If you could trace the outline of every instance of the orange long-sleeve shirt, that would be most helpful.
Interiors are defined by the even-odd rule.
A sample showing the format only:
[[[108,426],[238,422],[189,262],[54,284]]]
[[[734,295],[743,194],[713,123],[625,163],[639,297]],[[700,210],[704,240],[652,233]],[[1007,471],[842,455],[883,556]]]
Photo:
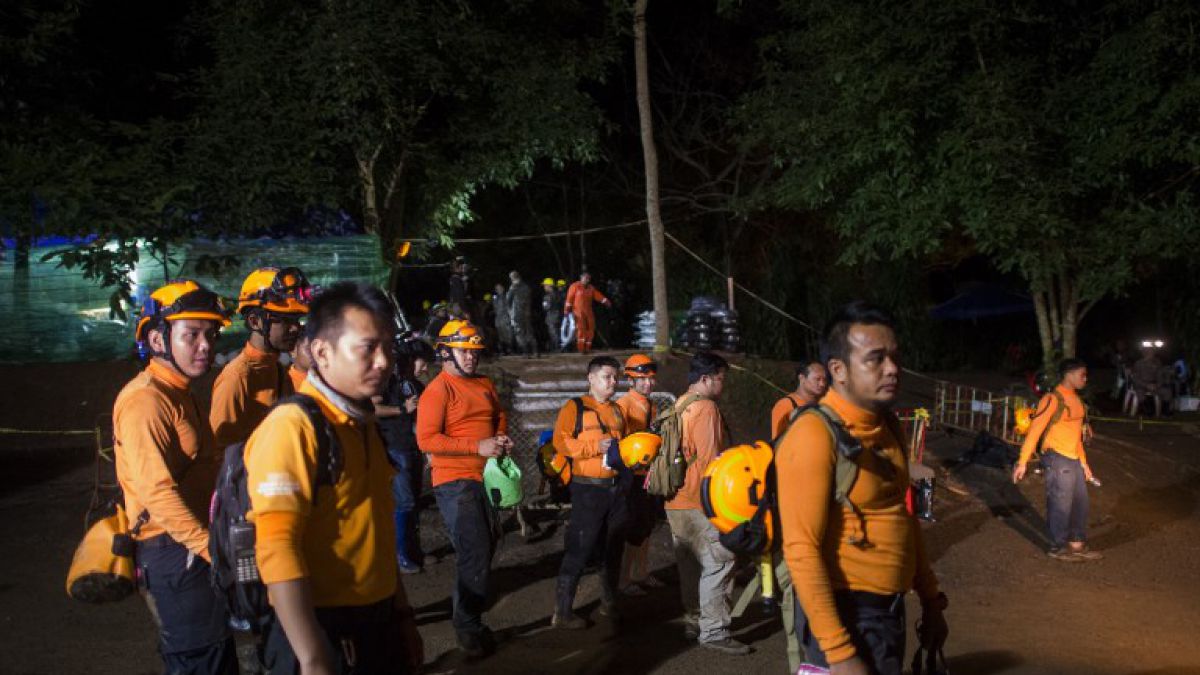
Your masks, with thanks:
[[[863,534],[857,515],[833,501],[835,445],[825,424],[813,413],[797,420],[781,440],[775,458],[783,539],[783,553],[797,593],[814,634],[830,663],[841,662],[856,655],[849,635],[836,610],[833,591],[846,589],[887,595],[915,589],[924,604],[937,597],[937,581],[928,562],[919,524],[906,510],[905,497],[909,482],[907,459],[902,439],[894,438],[881,416],[856,406],[831,389],[821,401],[839,414],[849,431],[866,448],[855,461],[861,466],[848,498],[862,512],[869,547],[860,547],[849,540]]]
[[[776,438],[783,432],[793,411],[810,403],[810,401],[796,392],[792,392],[777,401],[774,405],[771,412],[771,437]]]
[[[593,302],[604,303],[608,301],[607,297],[590,284],[585,286],[582,282],[575,281],[568,289],[564,306],[564,313],[589,314],[593,312]]]
[[[572,475],[577,477],[610,478],[616,475],[615,471],[605,469],[603,465],[604,454],[601,448],[604,441],[610,438],[620,440],[626,433],[625,421],[617,404],[611,401],[600,403],[590,396],[583,396],[582,428],[578,436],[574,435],[576,420],[576,405],[569,400],[559,411],[554,428],[553,444],[558,451],[572,459]],[[601,420],[607,432],[601,425]]]
[[[1080,460],[1083,464],[1087,464],[1087,457],[1083,442],[1083,427],[1086,416],[1086,407],[1076,391],[1064,385],[1060,384],[1056,389],[1066,404],[1066,409],[1055,424],[1047,430],[1058,404],[1053,394],[1046,394],[1040,401],[1022,446],[1019,459],[1020,464],[1028,462],[1037,448],[1038,442],[1044,434],[1045,438],[1041,444],[1043,449],[1052,450],[1068,458]]]
[[[627,435],[647,430],[656,413],[653,402],[647,397],[634,390],[630,390],[616,402],[625,421],[625,429]]]
[[[693,402],[684,409],[682,415],[682,449],[689,461],[684,484],[674,497],[665,504],[665,509],[676,510],[692,509],[701,510],[700,485],[707,466],[727,447],[729,439],[721,413],[715,401],[708,399],[701,399]],[[689,395],[685,393],[676,404],[677,409]]]
[[[480,440],[507,433],[507,418],[492,382],[486,377],[460,377],[443,370],[432,380],[419,399],[416,424],[417,443],[421,451],[431,455],[432,485],[436,486],[450,481],[462,479],[481,481],[486,459],[478,454]]]
[[[275,402],[294,393],[292,382],[279,363],[279,355],[262,351],[247,343],[241,352],[224,367],[214,382],[209,420],[219,449],[235,443],[245,441],[268,413]]]
[[[288,368],[288,375],[293,387],[293,391],[298,392],[306,379],[308,375],[307,371],[297,368],[295,363]]]
[[[150,519],[140,530],[138,539],[143,540],[165,533],[197,555],[208,559],[208,509],[221,458],[216,448],[211,431],[188,387],[189,380],[173,368],[155,360],[120,391],[114,405],[113,416],[116,472],[124,494],[126,512],[133,523],[145,509]]]

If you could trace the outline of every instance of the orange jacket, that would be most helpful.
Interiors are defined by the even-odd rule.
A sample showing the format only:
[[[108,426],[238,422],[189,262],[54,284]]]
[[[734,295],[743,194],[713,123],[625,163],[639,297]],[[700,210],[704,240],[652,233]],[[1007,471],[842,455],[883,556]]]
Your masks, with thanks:
[[[431,455],[432,481],[433,486],[460,479],[482,481],[482,472],[487,459],[478,454],[480,440],[507,433],[507,418],[492,382],[486,377],[463,377],[452,375],[443,369],[430,383],[419,398],[416,423],[417,444],[421,451]]]
[[[774,405],[771,412],[771,435],[772,439],[777,438],[784,430],[792,412],[798,408],[809,404],[812,402],[796,392],[792,392],[777,401]]]
[[[707,399],[700,399],[690,404],[682,413],[682,449],[689,461],[684,484],[675,496],[664,505],[666,509],[677,510],[690,509],[701,510],[700,487],[703,475],[709,463],[715,459],[729,444],[729,439],[721,413],[715,401]],[[678,405],[685,397],[680,397]]]
[[[572,475],[576,477],[609,478],[615,476],[616,472],[604,468],[602,445],[605,439],[621,439],[626,433],[625,422],[616,403],[611,401],[600,403],[590,396],[583,396],[582,430],[578,436],[573,435],[577,417],[575,404],[569,400],[559,411],[554,428],[553,444],[556,450],[572,459]],[[607,434],[601,426],[601,420],[607,429]]]
[[[1068,458],[1080,460],[1083,464],[1087,464],[1087,457],[1083,442],[1083,426],[1086,416],[1086,407],[1076,392],[1067,386],[1060,384],[1056,389],[1066,404],[1066,409],[1055,424],[1047,430],[1050,420],[1059,406],[1053,394],[1048,393],[1040,401],[1021,449],[1019,463],[1027,463],[1037,448],[1038,442],[1044,432],[1045,438],[1041,445],[1044,450],[1052,450]]]
[[[373,415],[336,394],[316,377],[303,383],[300,392],[315,398],[336,436],[344,460],[338,482],[334,486],[323,485],[313,494],[318,455],[316,433],[306,413],[298,406],[288,405],[274,409],[252,434],[245,447],[248,492],[257,529],[256,554],[262,580],[267,584],[308,578],[315,607],[362,606],[394,596],[397,584],[391,479],[396,474],[389,463]]]
[[[288,375],[292,385],[293,391],[298,392],[308,375],[308,371],[301,370],[293,364],[288,368]]]
[[[219,449],[235,443],[245,441],[270,410],[272,405],[278,400],[294,393],[292,383],[279,362],[278,354],[266,353],[247,343],[241,352],[224,367],[215,380],[213,387],[210,415],[210,421]]]
[[[869,548],[849,542],[863,533],[857,516],[833,501],[835,447],[826,425],[813,414],[798,419],[781,439],[775,459],[784,554],[796,592],[811,625],[811,629],[831,664],[854,657],[855,649],[835,607],[834,590],[848,589],[883,594],[903,593],[914,587],[924,604],[935,600],[939,590],[927,557],[919,524],[908,512],[904,503],[909,481],[907,458],[902,440],[893,436],[880,416],[852,404],[832,389],[822,400],[842,417],[849,432],[868,448],[856,460],[861,467],[848,499],[862,512]]]
[[[171,367],[153,359],[149,366],[126,385],[118,395],[113,410],[115,459],[117,476],[124,494],[126,512],[132,524],[145,509],[150,519],[141,529],[137,539],[143,540],[165,533],[195,554],[208,559],[208,508],[221,460],[208,425],[188,387],[188,379]]]
[[[648,430],[650,425],[654,418],[656,413],[653,402],[647,397],[631,389],[616,402],[625,421],[625,427],[626,435]]]
[[[568,288],[564,308],[564,313],[587,314],[593,314],[593,301],[604,303],[608,302],[608,298],[592,285],[583,285],[582,282],[576,281]]]

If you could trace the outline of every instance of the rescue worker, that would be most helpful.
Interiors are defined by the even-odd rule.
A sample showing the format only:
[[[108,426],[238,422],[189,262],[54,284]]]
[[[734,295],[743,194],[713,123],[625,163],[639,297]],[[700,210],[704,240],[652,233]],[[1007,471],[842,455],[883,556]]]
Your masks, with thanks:
[[[448,299],[449,305],[457,305],[461,313],[457,318],[468,318],[473,299],[470,287],[469,266],[463,256],[457,256],[452,264],[452,271],[448,281]]]
[[[311,358],[309,352],[309,340],[306,333],[302,332],[298,338],[295,346],[291,353],[292,362],[288,372],[289,377],[291,381],[293,391],[298,391],[306,378],[311,367]]]
[[[312,289],[301,271],[293,267],[285,268],[265,267],[254,270],[244,281],[239,296],[238,312],[243,316],[250,335],[242,351],[223,368],[214,382],[209,420],[219,449],[244,441],[265,417],[275,402],[294,393],[292,380],[279,362],[280,353],[294,350],[301,332],[301,321],[307,313]]]
[[[796,369],[797,385],[795,390],[776,402],[771,411],[771,438],[777,438],[784,430],[793,412],[798,409],[817,402],[823,397],[829,387],[826,367],[817,360],[809,360],[798,365]]]
[[[543,295],[542,300],[542,305],[546,330],[549,340],[547,344],[547,351],[553,352],[558,350],[560,346],[560,335],[562,315],[561,308],[565,298],[561,297],[556,288],[554,279],[548,277],[542,280]]]
[[[629,502],[629,523],[621,568],[620,587],[625,595],[642,596],[646,594],[643,587],[656,588],[665,585],[650,575],[648,562],[650,537],[662,502],[646,493],[644,478],[647,470],[640,467],[634,471],[635,477],[632,483]],[[657,364],[649,357],[643,354],[634,354],[624,363],[624,375],[630,379],[630,390],[616,402],[625,421],[626,435],[648,430],[657,413],[654,402],[649,398],[656,384]]]
[[[564,308],[564,313],[573,313],[576,323],[576,331],[577,349],[582,355],[590,352],[595,331],[595,317],[593,309],[593,302],[598,302],[606,306],[611,306],[610,300],[597,289],[591,285],[591,275],[585,270],[581,275],[579,280],[571,285],[567,292]]]
[[[440,301],[432,306],[429,311],[429,318],[423,333],[424,337],[431,342],[435,340],[441,329],[449,319],[449,307],[447,301]]]
[[[1014,484],[1024,478],[1029,460],[1037,450],[1042,450],[1041,464],[1044,470],[1047,507],[1047,523],[1051,545],[1048,555],[1055,560],[1074,562],[1101,559],[1103,555],[1087,547],[1086,536],[1089,502],[1086,483],[1095,480],[1088,461],[1084,443],[1092,438],[1092,430],[1087,422],[1086,407],[1078,394],[1088,382],[1088,370],[1083,360],[1065,359],[1059,366],[1060,384],[1040,400],[1013,472]]]
[[[392,480],[392,493],[395,500],[394,522],[397,534],[396,556],[400,571],[408,575],[422,572],[423,556],[420,545],[418,504],[422,486],[424,461],[416,443],[415,428],[417,403],[424,388],[421,379],[434,355],[428,344],[416,338],[397,339],[395,350],[395,362],[384,391],[373,399],[380,430],[384,438],[389,460],[398,473]]]
[[[689,389],[675,404],[681,415],[682,440],[681,449],[688,462],[684,486],[665,505],[678,563],[681,595],[687,636],[698,640],[701,646],[732,655],[750,654],[750,647],[731,638],[729,626],[736,556],[719,544],[719,532],[703,513],[700,497],[700,485],[707,466],[730,444],[729,434],[717,401],[722,394],[728,363],[713,353],[701,352],[692,357],[688,374]]]
[[[516,346],[524,356],[538,356],[537,340],[532,327],[532,293],[528,284],[524,283],[519,273],[514,270],[509,273],[510,283],[506,298],[511,322],[513,339]]]
[[[180,280],[156,289],[143,308],[134,333],[140,352],[149,359],[148,367],[125,385],[114,402],[113,417],[116,472],[131,519],[139,583],[159,626],[159,650],[167,673],[238,673],[237,657],[224,601],[216,595],[211,585],[208,523],[209,503],[222,457],[188,385],[211,368],[218,331],[231,323],[218,295],[189,280]]]
[[[497,354],[504,355],[512,353],[514,349],[513,330],[510,305],[503,284],[497,282],[490,300],[494,315],[494,324],[498,339],[496,347]]]
[[[376,429],[371,398],[383,388],[390,365],[394,325],[388,298],[376,288],[356,282],[339,282],[314,299],[307,328],[313,367],[298,393],[313,398],[323,414],[340,459],[332,484],[314,488],[318,465],[318,440],[308,413],[295,404],[276,407],[252,434],[243,451],[256,533],[256,555],[261,579],[267,587],[274,615],[263,631],[262,659],[269,673],[412,673],[424,660],[421,638],[393,557],[395,538],[386,454]]]
[[[612,401],[621,365],[615,358],[601,356],[589,361],[587,376],[590,392],[581,398],[582,411],[578,410],[574,400],[567,402],[559,411],[555,424],[553,441],[555,449],[572,460],[570,490],[572,507],[565,535],[565,549],[556,584],[555,605],[552,626],[575,631],[586,627],[588,622],[573,613],[574,598],[585,567],[592,558],[601,561],[601,615],[617,619],[617,591],[628,516],[628,502],[632,476],[621,460],[618,441],[626,434],[625,423],[618,406]]]
[[[919,524],[905,507],[909,476],[905,446],[891,409],[899,395],[899,348],[892,319],[881,310],[862,302],[849,304],[835,315],[823,334],[822,353],[833,387],[821,400],[865,450],[850,459],[860,468],[844,503],[835,502],[837,448],[828,426],[815,411],[795,418],[778,443],[775,461],[784,557],[809,629],[800,637],[809,662],[837,674],[901,675],[905,650],[905,592],[914,588],[924,609],[918,632],[924,647],[939,649],[946,638],[945,598],[930,567]]]
[[[416,436],[419,449],[430,456],[433,491],[457,557],[452,620],[459,646],[471,657],[482,657],[494,650],[494,638],[483,622],[482,614],[487,603],[491,559],[495,550],[495,516],[483,486],[483,469],[488,458],[503,456],[514,444],[507,434],[507,419],[492,381],[476,372],[485,342],[478,329],[467,321],[451,321],[444,326],[435,347],[443,369],[427,386],[418,403]]]

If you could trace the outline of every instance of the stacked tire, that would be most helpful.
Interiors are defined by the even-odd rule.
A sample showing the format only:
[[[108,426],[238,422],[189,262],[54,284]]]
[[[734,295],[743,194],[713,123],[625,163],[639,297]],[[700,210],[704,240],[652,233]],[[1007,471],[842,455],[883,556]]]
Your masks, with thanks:
[[[715,298],[701,296],[693,299],[685,321],[678,327],[675,335],[677,343],[691,349],[700,350],[709,350],[716,349],[727,352],[741,352],[743,347],[737,314]]]
[[[636,336],[635,345],[641,349],[653,349],[655,345],[656,320],[654,310],[648,310],[637,315],[637,320],[634,325],[634,332]]]
[[[718,348],[723,351],[734,353],[740,353],[743,347],[737,315],[735,311],[724,308],[720,308],[712,313],[712,317],[715,323],[718,337]]]

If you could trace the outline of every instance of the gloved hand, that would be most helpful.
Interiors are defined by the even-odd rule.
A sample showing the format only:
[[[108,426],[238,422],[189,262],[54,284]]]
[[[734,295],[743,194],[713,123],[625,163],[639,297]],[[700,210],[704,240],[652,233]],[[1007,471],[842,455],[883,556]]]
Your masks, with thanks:
[[[603,465],[606,469],[621,472],[627,471],[627,469],[620,454],[620,446],[616,439],[609,438],[604,441],[605,446],[602,446],[604,454]]]

